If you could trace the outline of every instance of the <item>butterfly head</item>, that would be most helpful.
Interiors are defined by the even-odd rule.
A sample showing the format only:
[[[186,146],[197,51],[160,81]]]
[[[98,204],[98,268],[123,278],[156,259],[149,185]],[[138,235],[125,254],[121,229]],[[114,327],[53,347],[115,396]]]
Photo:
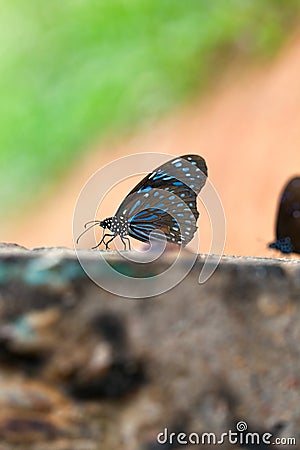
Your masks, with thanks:
[[[112,224],[112,218],[107,218],[99,222],[99,226],[103,228],[104,229],[110,229],[110,228]]]

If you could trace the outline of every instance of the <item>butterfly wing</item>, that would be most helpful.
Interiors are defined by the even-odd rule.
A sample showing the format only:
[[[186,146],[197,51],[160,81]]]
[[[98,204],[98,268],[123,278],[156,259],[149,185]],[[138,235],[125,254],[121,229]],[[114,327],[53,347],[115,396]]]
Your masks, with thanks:
[[[198,155],[185,155],[167,162],[148,175],[130,191],[116,212],[116,217],[125,216],[129,223],[129,235],[144,242],[149,241],[150,233],[157,229],[164,232],[166,239],[172,242],[185,245],[192,239],[197,228],[196,223],[199,215],[196,202],[197,196],[205,183],[207,175],[207,167],[204,159]],[[153,233],[153,237],[159,238],[157,233]]]
[[[270,245],[271,248],[275,248],[279,250],[283,253],[300,253],[300,177],[295,177],[289,181],[285,187],[281,196],[278,211],[276,229],[276,241]]]
[[[179,224],[177,223],[176,219],[166,212],[156,208],[149,208],[139,212],[130,220],[129,231],[130,236],[143,242],[149,242],[150,238],[150,233],[152,233],[151,237],[158,240],[166,238],[170,242],[182,244]]]

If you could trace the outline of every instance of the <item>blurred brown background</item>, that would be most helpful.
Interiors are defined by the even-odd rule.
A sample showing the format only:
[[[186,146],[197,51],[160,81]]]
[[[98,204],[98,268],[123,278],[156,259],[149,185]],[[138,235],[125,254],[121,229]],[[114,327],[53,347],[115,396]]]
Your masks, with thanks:
[[[52,246],[72,246],[72,215],[76,200],[82,186],[97,169],[112,160],[121,156],[142,152],[158,152],[175,154],[198,153],[205,157],[208,165],[210,179],[218,191],[224,206],[227,222],[227,238],[225,253],[241,255],[276,256],[277,254],[267,249],[267,245],[274,237],[275,217],[279,194],[287,178],[300,173],[300,35],[297,29],[297,21],[293,19],[293,26],[284,25],[281,38],[267,57],[258,57],[241,48],[240,41],[236,52],[225,48],[220,59],[220,48],[215,52],[219,57],[209,63],[212,67],[211,78],[201,85],[201,67],[198,68],[200,89],[195,86],[189,91],[189,95],[156,114],[149,115],[137,125],[133,122],[120,131],[100,132],[100,117],[99,130],[87,144],[75,143],[74,147],[82,149],[66,159],[63,172],[35,198],[33,194],[40,189],[35,185],[30,199],[7,216],[3,210],[1,225],[1,240],[13,242],[29,247]],[[115,192],[114,203],[105,206],[101,212],[101,218],[112,215],[126,193],[125,187]],[[200,219],[199,223],[204,251],[208,250],[209,228],[203,217],[203,226]],[[49,89],[53,86],[53,80],[48,79]],[[196,28],[201,35],[201,21]],[[179,71],[190,70],[180,65]],[[289,9],[297,8],[294,3]],[[22,166],[22,157],[18,163]],[[43,153],[41,146],[38,152]]]

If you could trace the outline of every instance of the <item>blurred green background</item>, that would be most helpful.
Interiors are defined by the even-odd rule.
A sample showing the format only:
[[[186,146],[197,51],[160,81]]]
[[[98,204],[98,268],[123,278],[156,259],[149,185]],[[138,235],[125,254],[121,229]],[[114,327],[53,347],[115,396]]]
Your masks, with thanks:
[[[21,211],[59,179],[70,165],[75,165],[79,155],[103,137],[119,135],[187,101],[207,87],[209,80],[215,79],[226,64],[234,60],[240,61],[271,57],[283,42],[287,32],[299,16],[300,0],[152,0],[116,0],[96,1],[70,0],[45,2],[38,0],[1,0],[0,5],[1,62],[0,71],[0,142],[1,212],[7,216]]]

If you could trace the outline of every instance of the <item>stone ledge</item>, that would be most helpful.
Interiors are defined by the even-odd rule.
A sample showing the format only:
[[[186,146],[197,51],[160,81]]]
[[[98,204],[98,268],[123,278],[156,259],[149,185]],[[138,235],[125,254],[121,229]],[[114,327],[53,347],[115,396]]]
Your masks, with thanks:
[[[202,285],[198,285],[198,276],[206,255],[200,255],[188,276],[175,288],[155,298],[142,300],[127,300],[113,295],[101,289],[88,279],[78,262],[74,251],[69,249],[47,249],[27,250],[22,248],[2,246],[0,253],[0,432],[1,450],[24,449],[120,450],[151,450],[163,448],[156,443],[156,435],[166,427],[172,432],[214,432],[219,434],[235,427],[236,420],[245,420],[253,431],[275,433],[300,440],[300,362],[299,353],[300,331],[300,260],[224,256],[212,279]],[[82,251],[85,261],[93,266],[99,261],[97,252]],[[113,252],[106,255],[112,264],[118,264],[121,258]],[[169,264],[168,255],[157,263],[162,267]],[[190,255],[186,253],[182,259],[183,266]]]

